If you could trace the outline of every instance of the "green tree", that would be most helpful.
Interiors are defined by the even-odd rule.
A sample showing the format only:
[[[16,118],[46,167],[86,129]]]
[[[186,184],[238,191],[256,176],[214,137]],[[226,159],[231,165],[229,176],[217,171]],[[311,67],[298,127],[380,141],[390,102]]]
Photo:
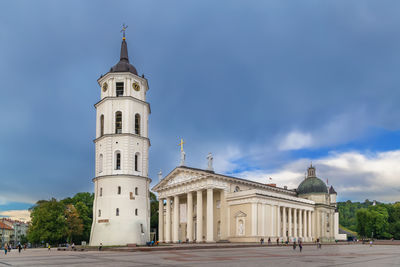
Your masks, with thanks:
[[[82,221],[83,225],[83,231],[81,235],[76,237],[76,242],[79,242],[84,241],[89,242],[90,235],[92,222],[92,210],[90,210],[88,206],[83,203],[83,202],[80,201],[75,204],[75,207],[79,215],[79,217]]]
[[[56,244],[64,241],[66,236],[67,226],[65,216],[65,206],[53,198],[48,201],[42,200],[38,201],[35,206],[31,210],[31,224],[28,230],[27,236],[29,241],[33,243],[37,243],[48,242],[52,244]]]
[[[150,209],[151,213],[150,224],[150,228],[155,231],[158,232],[158,206],[159,204],[156,196],[154,193],[150,192]]]
[[[366,209],[361,209],[356,212],[357,223],[356,230],[359,236],[363,238],[365,238],[367,235],[369,231],[369,229],[368,227],[370,223],[370,218],[369,211]]]
[[[74,205],[71,204],[67,205],[65,210],[65,214],[67,229],[67,239],[70,244],[74,241],[74,238],[78,237],[78,238],[82,235],[84,226],[82,220],[79,216],[79,214],[77,210]]]

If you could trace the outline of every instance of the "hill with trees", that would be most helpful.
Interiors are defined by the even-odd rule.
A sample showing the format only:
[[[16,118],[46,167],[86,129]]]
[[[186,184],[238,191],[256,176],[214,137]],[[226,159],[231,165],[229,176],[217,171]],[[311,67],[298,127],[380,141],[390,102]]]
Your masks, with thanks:
[[[400,239],[400,201],[393,204],[388,204],[376,202],[372,202],[367,199],[364,203],[356,202],[352,202],[349,200],[345,202],[338,202],[339,218],[339,224],[352,231],[357,232],[360,238],[365,238],[388,239],[392,238],[396,239]]]

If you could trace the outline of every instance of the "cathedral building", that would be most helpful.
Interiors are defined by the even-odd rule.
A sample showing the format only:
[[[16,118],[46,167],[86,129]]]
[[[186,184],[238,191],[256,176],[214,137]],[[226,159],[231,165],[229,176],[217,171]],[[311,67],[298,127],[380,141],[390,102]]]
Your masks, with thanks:
[[[151,181],[148,177],[148,154],[150,143],[148,136],[148,117],[150,113],[150,107],[146,100],[146,94],[148,90],[148,83],[144,76],[139,76],[134,66],[129,63],[127,43],[124,35],[121,46],[120,61],[107,72],[98,79],[100,95],[100,101],[95,104],[96,112],[96,121],[95,158],[96,162],[94,184],[94,191],[95,195],[93,209],[93,221],[90,239],[90,245],[96,246],[101,245],[113,245],[144,244],[150,240],[150,217],[149,186]]]
[[[308,169],[308,175],[295,190],[278,187],[274,184],[265,184],[215,173],[210,167],[204,170],[182,166],[177,167],[157,184],[153,189],[159,195],[159,240],[166,243],[186,241],[191,242],[216,242],[220,241],[239,242],[259,242],[261,238],[282,241],[302,240],[308,242],[318,239],[325,241],[332,241],[345,238],[345,236],[340,236],[338,230],[338,214],[336,204],[336,193],[333,187],[328,188],[326,184],[316,176],[316,169],[312,165]]]

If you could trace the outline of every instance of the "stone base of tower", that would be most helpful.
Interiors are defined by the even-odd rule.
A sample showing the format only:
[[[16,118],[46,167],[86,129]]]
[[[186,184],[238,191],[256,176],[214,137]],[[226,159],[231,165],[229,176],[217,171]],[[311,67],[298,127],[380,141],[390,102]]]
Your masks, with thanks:
[[[140,223],[136,222],[132,224],[120,223],[110,221],[112,222],[97,223],[93,224],[91,236],[90,241],[90,246],[98,246],[101,244],[104,246],[125,246],[128,244],[133,244],[144,245],[150,240],[149,231],[146,229],[145,233],[141,233],[141,227]],[[145,227],[143,221],[143,227],[147,229],[147,224]]]
[[[101,244],[104,246],[111,246],[133,244],[143,245],[150,241],[150,206],[148,194],[150,179],[145,177],[130,175],[107,175],[97,177],[93,179],[95,186],[95,195],[93,209],[93,222],[91,231],[90,242],[90,246],[98,246]]]

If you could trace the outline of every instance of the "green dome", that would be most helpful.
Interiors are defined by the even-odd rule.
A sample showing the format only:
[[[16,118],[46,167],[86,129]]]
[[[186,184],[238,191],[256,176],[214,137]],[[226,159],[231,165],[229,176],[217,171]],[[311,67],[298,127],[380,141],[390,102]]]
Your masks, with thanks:
[[[328,193],[327,187],[325,183],[320,179],[316,177],[308,177],[298,186],[297,193],[300,195],[304,194],[321,193]]]

